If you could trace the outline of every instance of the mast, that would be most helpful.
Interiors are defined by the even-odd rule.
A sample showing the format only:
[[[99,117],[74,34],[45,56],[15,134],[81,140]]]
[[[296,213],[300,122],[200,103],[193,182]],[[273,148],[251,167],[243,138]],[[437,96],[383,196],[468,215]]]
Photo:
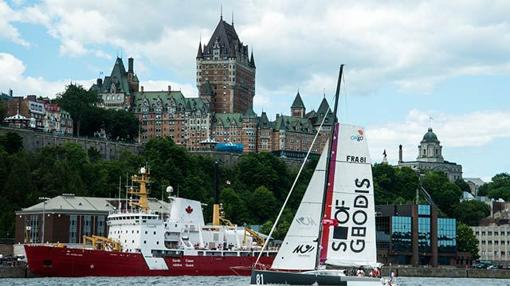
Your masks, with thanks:
[[[321,217],[320,215],[321,220],[319,226],[319,235],[317,241],[317,252],[315,266],[317,270],[320,264],[321,250],[321,246],[323,227],[324,227],[322,221],[324,218],[326,199],[326,195],[328,190],[329,174],[331,162],[331,157],[333,140],[336,135],[335,132],[336,125],[338,121],[337,114],[338,104],[340,92],[344,64],[341,64],[339,74],[335,96],[333,116],[333,123],[331,132],[331,136],[329,140],[327,157],[326,166],[324,188],[322,202]],[[327,116],[327,113],[323,116]],[[327,247],[326,245],[322,247]]]

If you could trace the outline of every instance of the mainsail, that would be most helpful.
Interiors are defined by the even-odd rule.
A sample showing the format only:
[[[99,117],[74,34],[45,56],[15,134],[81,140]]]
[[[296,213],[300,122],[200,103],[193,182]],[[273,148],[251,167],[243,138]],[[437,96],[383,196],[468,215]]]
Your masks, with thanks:
[[[272,269],[291,270],[311,270],[315,269],[315,265],[317,252],[317,242],[319,231],[320,218],[322,207],[322,201],[324,188],[327,151],[327,146],[323,152],[318,162],[314,172],[293,220],[291,224],[284,240],[272,265]]]
[[[326,194],[321,244],[322,246],[320,255],[321,261],[329,265],[344,266],[376,266],[375,214],[373,184],[371,164],[365,133],[363,128],[356,126],[340,124],[335,124],[329,170],[328,186]]]

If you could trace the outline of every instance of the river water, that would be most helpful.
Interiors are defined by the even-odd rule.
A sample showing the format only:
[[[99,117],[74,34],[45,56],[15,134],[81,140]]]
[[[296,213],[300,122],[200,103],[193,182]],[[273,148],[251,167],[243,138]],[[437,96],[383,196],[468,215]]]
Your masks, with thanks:
[[[200,277],[183,276],[179,277],[125,277],[121,278],[103,277],[67,278],[51,278],[11,279],[0,279],[0,285],[53,286],[53,285],[62,286],[80,285],[81,286],[131,286],[140,285],[163,286],[179,286],[183,285],[190,286],[245,286],[249,285],[249,277],[225,276],[227,277]],[[402,277],[397,279],[398,286],[494,286],[510,286],[510,280],[490,279],[447,278],[416,278]]]

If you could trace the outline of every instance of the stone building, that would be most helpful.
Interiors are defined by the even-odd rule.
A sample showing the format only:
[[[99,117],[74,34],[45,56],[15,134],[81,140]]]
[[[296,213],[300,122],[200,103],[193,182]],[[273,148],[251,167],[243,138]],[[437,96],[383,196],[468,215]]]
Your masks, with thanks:
[[[418,156],[416,161],[403,161],[403,154],[402,145],[399,146],[399,157],[398,166],[410,167],[418,172],[423,173],[429,171],[439,171],[443,172],[448,176],[449,180],[453,182],[458,179],[462,179],[462,166],[458,164],[444,160],[442,153],[442,148],[436,134],[433,131],[430,127],[424,136],[418,147]]]
[[[170,137],[176,144],[185,146],[188,150],[200,150],[203,146],[199,143],[210,138],[211,123],[211,119],[213,115],[209,110],[209,106],[200,98],[188,98],[183,95],[181,91],[172,91],[170,85],[167,91],[142,91],[133,93],[134,97],[134,102],[133,111],[138,118],[141,125],[140,136],[140,142],[145,144],[150,138],[165,137]]]
[[[221,17],[217,26],[207,45],[199,44],[196,60],[197,71],[196,74],[196,82],[200,97],[210,104],[212,111],[219,113],[245,113],[253,107],[253,98],[255,95],[255,75],[256,69],[253,52],[249,56],[249,51],[248,46],[243,44],[240,40],[234,27],[234,23],[230,24],[226,23]]]
[[[131,109],[134,93],[139,91],[139,81],[134,69],[134,58],[128,58],[128,68],[127,72],[121,58],[117,57],[110,76],[106,76],[104,79],[98,78],[96,83],[91,86],[90,90],[97,92],[102,97],[102,102],[100,106],[106,109],[127,110]]]

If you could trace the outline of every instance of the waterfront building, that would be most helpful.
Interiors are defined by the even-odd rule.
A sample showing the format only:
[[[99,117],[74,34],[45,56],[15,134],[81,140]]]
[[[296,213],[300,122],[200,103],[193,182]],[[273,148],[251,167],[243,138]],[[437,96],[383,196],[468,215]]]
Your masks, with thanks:
[[[210,104],[211,110],[217,113],[247,113],[253,106],[253,99],[255,95],[255,78],[256,68],[253,53],[249,54],[248,46],[241,42],[234,27],[234,23],[229,24],[221,18],[206,46],[200,42],[196,58],[196,82],[199,93],[199,97]]]
[[[480,260],[490,261],[496,265],[500,265],[505,267],[510,266],[510,203],[502,201],[490,201],[491,215],[479,221],[479,226],[473,226],[471,227],[478,241],[478,244]]]
[[[424,173],[430,171],[438,171],[443,172],[446,174],[450,181],[454,182],[459,179],[462,179],[462,166],[458,164],[444,160],[442,153],[442,147],[438,138],[430,127],[423,137],[418,148],[418,156],[416,161],[403,161],[403,152],[402,145],[399,146],[399,157],[398,166],[409,167],[420,173]]]
[[[458,255],[457,251],[456,236],[456,220],[452,218],[442,217],[439,215],[437,209],[428,205],[378,205],[376,208],[376,234],[378,253],[378,262],[385,264],[402,265],[428,265],[432,266],[445,265],[459,265],[470,264],[469,258],[466,261],[465,254]]]
[[[133,97],[134,93],[139,91],[139,81],[134,69],[134,58],[128,58],[128,70],[126,71],[122,58],[117,57],[110,76],[105,76],[104,79],[100,78],[97,79],[96,83],[91,86],[90,90],[98,93],[101,97],[102,101],[99,105],[106,109],[124,110],[129,111],[132,106]]]
[[[15,243],[38,243],[43,242],[54,243],[83,243],[83,235],[92,236],[90,235],[106,236],[108,233],[108,227],[106,221],[108,214],[119,206],[119,198],[82,197],[71,194],[63,194],[63,195],[52,198],[16,212]],[[149,199],[149,205],[152,210],[163,216],[168,215],[169,205],[168,203],[154,199]],[[126,200],[122,199],[121,204],[124,208],[127,206]]]

